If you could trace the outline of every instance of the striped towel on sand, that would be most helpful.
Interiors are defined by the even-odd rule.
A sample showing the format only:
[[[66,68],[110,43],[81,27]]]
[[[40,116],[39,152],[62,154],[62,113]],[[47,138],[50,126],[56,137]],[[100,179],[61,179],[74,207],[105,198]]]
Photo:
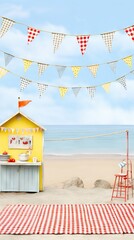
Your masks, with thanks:
[[[59,205],[55,204],[45,205],[21,205],[10,205],[6,207],[1,211],[0,228],[0,234],[121,234],[125,233],[129,234],[134,233],[134,204],[63,204]]]

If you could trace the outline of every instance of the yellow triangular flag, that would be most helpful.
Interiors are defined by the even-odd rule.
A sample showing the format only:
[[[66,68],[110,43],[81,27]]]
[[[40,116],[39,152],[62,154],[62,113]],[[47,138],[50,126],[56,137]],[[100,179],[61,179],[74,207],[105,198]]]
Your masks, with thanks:
[[[9,71],[3,68],[0,68],[0,78],[4,76],[5,75],[7,75],[5,74]]]
[[[107,84],[103,84],[102,86],[104,90],[108,93],[110,92],[110,84],[112,83],[105,83]]]
[[[30,66],[31,66],[32,62],[32,61],[25,59],[23,59],[24,69],[24,71],[27,71]]]
[[[74,75],[74,77],[77,77],[79,72],[81,68],[80,66],[72,66],[71,69],[72,67],[72,71]]]
[[[66,93],[68,90],[68,88],[64,87],[59,87],[60,96],[63,97],[64,97]]]
[[[132,56],[129,56],[122,59],[129,67],[132,67]]]
[[[99,65],[100,64],[98,64],[89,66],[88,67],[94,77],[96,77],[97,72]]]

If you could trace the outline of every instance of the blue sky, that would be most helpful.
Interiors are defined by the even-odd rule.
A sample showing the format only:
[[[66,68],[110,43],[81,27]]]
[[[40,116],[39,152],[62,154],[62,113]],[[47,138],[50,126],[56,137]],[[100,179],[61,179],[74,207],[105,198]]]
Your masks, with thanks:
[[[134,62],[131,69],[121,59],[134,53],[134,43],[123,30],[117,31],[113,40],[112,52],[109,53],[100,35],[105,32],[110,32],[116,30],[123,29],[134,24],[133,13],[134,4],[132,0],[114,0],[110,1],[104,0],[96,0],[92,1],[88,0],[72,0],[64,1],[60,0],[30,1],[8,1],[0,0],[1,8],[1,16],[7,17],[16,21],[33,27],[51,32],[61,32],[68,35],[91,34],[84,57],[81,53],[80,48],[75,37],[66,37],[55,54],[53,52],[52,35],[42,31],[31,44],[27,45],[27,27],[20,24],[15,24],[0,40],[0,50],[16,56],[8,65],[7,69],[19,76],[22,76],[35,82],[39,82],[50,85],[70,87],[100,85],[104,83],[113,81],[128,73],[134,69]],[[110,92],[107,94],[101,86],[96,88],[95,98],[91,98],[86,88],[82,88],[76,98],[71,90],[68,91],[64,98],[61,98],[58,88],[48,87],[44,95],[40,99],[37,87],[32,82],[24,91],[20,93],[20,78],[12,74],[8,74],[0,80],[0,94],[2,101],[0,101],[0,108],[2,113],[0,117],[0,122],[5,120],[17,111],[17,99],[19,95],[23,99],[32,99],[31,103],[21,110],[30,117],[44,125],[51,124],[134,124],[134,74],[130,74],[126,76],[127,92],[117,81],[110,84]],[[55,65],[76,66],[88,66],[94,64],[99,64],[99,68],[95,79],[87,68],[82,68],[77,78],[74,78],[71,68],[67,67],[62,77],[59,78]],[[35,62],[40,62],[49,64],[49,68],[39,78],[37,72],[37,64],[33,64],[25,73],[24,70],[22,59],[30,59]],[[117,59],[116,73],[112,72],[107,63]],[[0,65],[5,68],[3,52],[0,52]]]

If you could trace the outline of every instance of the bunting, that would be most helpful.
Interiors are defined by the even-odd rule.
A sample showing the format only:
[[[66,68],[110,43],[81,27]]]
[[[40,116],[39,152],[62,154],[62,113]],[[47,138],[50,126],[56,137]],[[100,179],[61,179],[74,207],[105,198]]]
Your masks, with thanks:
[[[124,76],[122,77],[117,80],[122,86],[123,86],[125,90],[127,90],[126,79],[126,77]]]
[[[81,68],[80,66],[72,66],[71,69],[72,67],[72,71],[74,75],[74,77],[77,77],[79,72]]]
[[[34,40],[36,36],[40,33],[40,30],[39,30],[35,28],[29,27],[27,28],[28,32],[28,44]]]
[[[83,56],[86,50],[88,41],[90,37],[90,35],[82,35],[84,36],[81,35],[79,36],[77,36],[77,40],[80,46],[80,49]]]
[[[66,66],[56,66],[57,71],[60,78],[61,78],[66,68]]]
[[[59,47],[62,42],[63,38],[64,40],[65,34],[53,33],[52,34],[53,40],[54,52],[55,54],[55,52]]]
[[[37,83],[37,86],[39,93],[40,98],[44,93],[46,91],[47,85],[41,83]]]
[[[5,69],[0,67],[0,78],[1,78],[7,74],[8,70]]]
[[[92,86],[94,87],[87,87],[87,89],[91,98],[95,98],[94,97],[96,91],[96,87]]]
[[[80,35],[70,34],[61,33],[55,32],[56,33],[47,30],[43,30],[37,29],[33,27],[28,27],[30,26],[23,23],[17,22],[11,19],[4,17],[2,17],[0,16],[2,18],[2,22],[0,32],[0,37],[1,37],[16,23],[27,27],[28,35],[28,43],[31,43],[35,38],[41,31],[52,34],[53,39],[54,51],[55,52],[59,47],[62,41],[65,36],[74,36],[77,40],[77,41],[80,46],[80,49],[83,56],[85,53],[90,36],[94,36],[90,34],[85,35],[81,34]],[[112,32],[103,33],[99,34],[95,34],[95,36],[97,35],[101,35],[110,53],[112,49],[112,43],[114,35],[117,31],[119,31],[124,30],[131,38],[134,42],[134,25],[127,27],[117,30],[115,30]]]
[[[108,93],[110,92],[110,84],[112,83],[108,82],[110,83],[106,83],[102,85],[103,89]]]
[[[14,56],[10,54],[4,53],[5,66],[7,66],[12,59],[13,57],[14,59]]]
[[[46,69],[48,66],[48,64],[38,63],[38,74],[39,76],[43,74],[43,73]]]
[[[59,89],[60,93],[61,96],[63,97],[69,89],[73,89],[72,90],[74,93],[76,97],[81,88],[87,88],[91,97],[93,97],[96,89],[98,87],[103,87],[106,92],[109,92],[111,83],[115,82],[119,82],[126,90],[126,83],[125,79],[127,75],[132,74],[134,73],[134,70],[133,70],[121,77],[117,79],[110,82],[108,82],[96,85],[97,86],[85,86],[69,87],[65,87],[59,86],[48,84],[47,85],[45,84],[39,83],[32,80],[27,79],[21,76],[1,67],[0,68],[0,77],[4,76],[7,72],[8,72],[18,77],[20,77],[21,82],[20,83],[20,91],[22,91],[31,83],[38,84],[39,87],[40,85],[40,89],[37,90],[40,91],[40,97],[44,92],[45,89],[46,91],[46,87],[50,87]]]
[[[95,65],[88,66],[89,70],[90,70],[94,78],[95,77],[96,77],[97,72],[99,65],[97,64]]]
[[[13,58],[21,59],[24,63],[25,60],[26,71],[28,66],[29,65],[35,63],[37,64],[38,70],[38,75],[40,76],[45,71],[48,66],[55,67],[58,73],[59,77],[63,77],[62,76],[64,72],[67,67],[70,68],[74,67],[74,68],[78,67],[83,68],[88,68],[90,71],[93,77],[96,77],[98,69],[100,66],[105,64],[109,65],[110,69],[115,73],[116,72],[116,68],[117,62],[122,61],[123,61],[130,65],[128,66],[132,65],[134,55],[130,55],[122,58],[118,60],[113,61],[104,63],[90,65],[88,66],[71,66],[55,65],[51,65],[47,63],[43,63],[35,62],[34,60],[24,59],[20,58],[9,53],[3,52],[5,51],[0,50],[0,52],[2,52],[4,53],[4,57],[5,65],[7,65],[12,59]],[[76,75],[77,77],[77,74]]]
[[[101,34],[102,38],[103,39],[105,44],[109,51],[110,53],[112,49],[112,43],[115,32],[108,32],[110,33],[105,33]]]
[[[30,66],[31,66],[32,62],[32,61],[25,59],[23,59],[24,69],[24,71],[27,71]]]
[[[16,134],[21,133],[24,132],[22,133],[26,132],[28,133],[31,132],[31,133],[34,132],[42,131],[44,129],[40,128],[16,128],[4,127],[0,127],[0,131],[3,132],[7,133],[5,132],[12,133],[10,132],[14,133],[18,133]]]
[[[132,56],[128,56],[128,57],[123,58],[123,60],[131,69],[132,65]]]
[[[60,96],[63,97],[64,97],[68,90],[68,88],[64,87],[59,87]]]
[[[20,91],[23,91],[32,81],[22,77],[19,78],[21,79],[20,86]]]
[[[128,37],[129,35],[134,42],[134,25],[132,26],[131,26],[125,29],[125,31],[128,35]]]
[[[114,62],[109,62],[108,64],[113,72],[114,72],[115,74],[116,70],[117,61],[112,61]]]
[[[7,18],[2,17],[2,23],[0,31],[0,37],[3,37],[13,25],[15,22],[14,21]]]
[[[77,97],[78,94],[81,88],[82,87],[72,87],[73,92],[76,97]]]

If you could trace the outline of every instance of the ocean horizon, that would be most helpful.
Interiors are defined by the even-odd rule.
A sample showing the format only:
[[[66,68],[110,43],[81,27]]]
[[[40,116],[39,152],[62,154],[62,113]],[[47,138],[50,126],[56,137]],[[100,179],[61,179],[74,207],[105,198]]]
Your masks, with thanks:
[[[44,125],[45,129],[44,150],[45,155],[63,155],[86,154],[121,154],[126,155],[126,143],[127,145],[126,136],[126,129],[129,133],[129,154],[134,156],[134,125]],[[116,132],[120,134],[107,135]],[[104,137],[100,135],[107,134]],[[91,136],[93,138],[87,138]],[[99,134],[100,136],[95,136]],[[70,140],[73,139],[75,140]]]

